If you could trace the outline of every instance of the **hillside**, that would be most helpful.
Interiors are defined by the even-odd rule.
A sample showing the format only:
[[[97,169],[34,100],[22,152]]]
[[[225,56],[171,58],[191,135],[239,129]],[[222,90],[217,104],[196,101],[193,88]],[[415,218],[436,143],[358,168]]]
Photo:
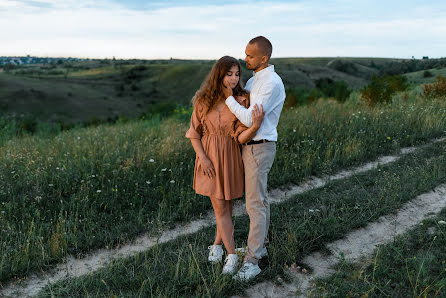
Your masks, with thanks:
[[[74,61],[51,64],[41,64],[10,67],[0,71],[0,117],[30,115],[41,121],[68,123],[81,123],[99,120],[115,120],[119,117],[137,117],[152,110],[153,104],[164,103],[187,105],[211,68],[214,61],[170,59],[172,60],[106,60]],[[350,89],[358,89],[366,85],[372,76],[388,73],[405,73],[422,69],[431,69],[434,65],[438,67],[445,63],[444,59],[430,60],[429,61],[379,58],[357,58],[323,57],[321,58],[284,58],[272,59],[271,63],[275,65],[276,72],[281,76],[286,88],[302,87],[308,89],[316,88],[317,82],[323,79],[329,82],[344,81]],[[242,62],[242,81],[246,82],[251,75]],[[407,76],[415,78],[421,74],[414,74]],[[410,79],[418,84],[420,80]]]

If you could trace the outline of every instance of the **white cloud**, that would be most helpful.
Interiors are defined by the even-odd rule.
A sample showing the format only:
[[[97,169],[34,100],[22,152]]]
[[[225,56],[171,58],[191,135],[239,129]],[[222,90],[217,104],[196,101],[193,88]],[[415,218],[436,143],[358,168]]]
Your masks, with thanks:
[[[304,1],[297,3],[265,2],[255,4],[248,2],[219,6],[210,4],[163,7],[137,10],[106,1],[43,0],[27,1],[0,0],[0,27],[10,29],[2,32],[2,41],[0,45],[0,55],[31,55],[134,58],[218,58],[226,53],[242,59],[246,42],[255,35],[266,35],[274,45],[274,56],[396,56],[405,57],[425,55],[427,47],[431,50],[430,56],[441,56],[445,50],[442,40],[446,33],[446,14],[436,7],[423,5],[411,6],[406,3],[397,9],[380,9],[376,3],[369,0],[363,8],[344,0],[333,1],[329,3]]]

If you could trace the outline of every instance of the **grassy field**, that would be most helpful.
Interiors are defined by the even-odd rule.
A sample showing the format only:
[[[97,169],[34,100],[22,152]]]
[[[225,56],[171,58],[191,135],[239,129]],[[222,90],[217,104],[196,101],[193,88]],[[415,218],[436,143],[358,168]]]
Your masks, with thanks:
[[[420,84],[433,83],[436,79],[436,77],[440,75],[444,77],[446,77],[446,68],[442,68],[438,69],[430,69],[426,71],[428,71],[433,75],[429,77],[424,76],[425,70],[421,71],[413,72],[405,74],[405,75],[408,79],[410,83],[415,84]]]
[[[95,248],[115,246],[127,242],[146,230],[153,235],[180,222],[186,222],[211,208],[209,201],[194,194],[192,188],[194,153],[189,141],[185,137],[190,111],[182,110],[164,121],[157,118],[86,128],[73,129],[50,137],[30,136],[8,140],[0,147],[0,192],[1,212],[0,283],[16,276],[26,276],[29,272],[49,267],[63,260],[67,254],[80,256]],[[399,98],[389,105],[372,108],[361,105],[355,93],[347,103],[341,104],[334,101],[320,101],[312,105],[283,111],[279,127],[280,138],[275,162],[270,174],[269,187],[278,187],[300,182],[310,175],[322,175],[372,159],[382,154],[395,152],[399,148],[423,143],[432,138],[444,136],[446,131],[446,102],[418,100],[414,94]]]
[[[397,297],[446,297],[446,253],[445,249],[446,243],[446,208],[435,218],[426,220],[410,232],[397,238],[391,243],[380,247],[376,250],[372,259],[366,259],[359,263],[353,264],[344,262],[339,266],[337,271],[331,278],[319,281],[317,285],[318,291],[317,295],[328,297]]]
[[[24,65],[0,73],[0,117],[29,115],[45,122],[69,124],[92,122],[96,120],[114,121],[120,117],[137,117],[146,112],[150,112],[154,104],[163,103],[170,103],[187,106],[215,61],[185,60],[100,60],[69,62],[58,64]],[[372,75],[384,70],[393,64],[401,66],[409,61],[404,59],[323,57],[325,58],[284,58],[272,59],[272,63],[288,89],[297,87],[309,89],[315,88],[319,80],[344,81],[350,89],[357,90],[367,84]],[[251,75],[242,61],[242,81],[246,82]]]
[[[198,63],[186,62],[182,64],[127,64],[116,66],[101,66],[93,67],[87,66],[67,72],[65,68],[48,70],[36,73],[33,68],[25,69],[15,73],[0,73],[0,116],[22,115],[31,115],[41,121],[50,122],[60,122],[65,124],[78,123],[83,123],[95,120],[115,120],[121,117],[137,117],[150,110],[153,104],[167,102],[180,105],[187,105],[209,71],[211,66],[209,62]]]
[[[341,238],[349,231],[361,227],[383,215],[393,212],[406,202],[446,181],[446,141],[425,148],[403,157],[394,163],[374,170],[345,179],[329,183],[325,187],[299,195],[288,201],[272,206],[269,254],[268,259],[259,265],[265,269],[255,282],[275,278],[281,274],[285,280],[285,266],[297,263],[304,266],[301,262],[303,256],[317,250],[323,250],[326,243]],[[230,277],[221,274],[221,265],[212,265],[207,262],[207,246],[212,242],[215,227],[211,227],[168,243],[158,245],[133,257],[117,260],[112,264],[92,274],[59,282],[47,288],[40,293],[40,297],[106,297],[110,296],[129,297],[179,297],[183,296],[206,297],[223,297],[242,293],[248,284],[235,281]],[[242,246],[247,238],[249,218],[245,215],[235,219],[235,238],[238,246]],[[444,267],[444,252],[440,246],[444,241],[444,228],[437,233],[443,233],[441,243],[437,244],[436,253],[429,254],[429,261],[437,269]],[[336,296],[349,296],[349,291],[337,292],[330,289],[325,294]],[[416,244],[428,238],[417,234]],[[388,280],[399,282],[398,278],[389,273]],[[432,241],[419,245],[426,249]],[[401,282],[402,287],[410,288],[410,284]],[[404,268],[400,268],[398,273],[402,275]],[[342,288],[348,290],[348,284]],[[343,283],[339,279],[336,284]],[[390,293],[400,293],[398,290]],[[431,278],[437,278],[431,274]]]

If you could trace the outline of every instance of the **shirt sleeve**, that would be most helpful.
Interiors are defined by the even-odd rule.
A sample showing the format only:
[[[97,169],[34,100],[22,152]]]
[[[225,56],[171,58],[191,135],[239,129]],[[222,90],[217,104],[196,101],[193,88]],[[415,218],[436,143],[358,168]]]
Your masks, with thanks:
[[[195,106],[192,113],[189,130],[186,133],[186,138],[193,139],[201,139],[203,130],[201,119],[201,114],[199,110],[200,110],[198,106]]]
[[[248,129],[240,120],[236,119],[234,122],[233,127],[233,131],[232,136],[236,143],[239,143],[238,138],[239,135],[244,131]],[[237,100],[236,100],[240,105],[246,108],[249,106],[249,95],[247,98],[246,96],[243,100],[239,98],[238,102]]]
[[[265,112],[267,114],[272,111],[273,107],[278,103],[273,100],[280,95],[280,90],[278,85],[273,82],[269,82],[264,84],[256,95],[256,99],[252,98],[252,102],[254,102],[259,105],[262,104]],[[252,126],[252,118],[251,113],[253,106],[246,108],[241,105],[237,102],[233,96],[229,96],[225,101],[227,105],[231,111],[242,123],[248,127]]]

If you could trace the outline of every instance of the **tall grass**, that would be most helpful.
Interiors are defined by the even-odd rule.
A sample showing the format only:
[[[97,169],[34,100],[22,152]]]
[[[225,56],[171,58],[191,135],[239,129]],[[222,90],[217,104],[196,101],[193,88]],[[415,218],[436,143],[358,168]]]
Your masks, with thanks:
[[[181,111],[178,116],[163,120],[156,118],[95,127],[72,129],[51,137],[27,136],[6,141],[0,148],[0,281],[27,274],[31,270],[43,268],[60,261],[68,254],[81,255],[94,248],[111,247],[128,241],[144,231],[154,234],[179,222],[185,222],[212,208],[208,199],[195,195],[192,189],[193,170],[195,156],[189,141],[183,136],[188,127],[187,111]],[[379,106],[372,109],[355,104],[354,98],[344,105],[329,101],[322,101],[308,107],[302,107],[284,111],[280,121],[278,149],[275,162],[270,174],[270,187],[276,187],[299,182],[309,176],[330,173],[340,168],[351,166],[385,153],[393,152],[400,147],[422,143],[432,138],[446,135],[446,103],[439,101],[418,101],[414,98],[397,101],[387,106]]]
[[[268,248],[268,258],[261,261],[262,273],[248,284],[274,279],[280,275],[286,280],[286,267],[295,264],[308,268],[302,261],[303,257],[315,251],[327,251],[325,247],[327,243],[341,238],[350,231],[377,220],[381,216],[395,211],[408,201],[446,181],[446,141],[426,147],[404,157],[395,162],[361,174],[328,183],[325,187],[300,194],[289,200],[272,206],[271,213],[270,244]],[[121,297],[224,297],[242,293],[247,284],[243,282],[236,282],[229,276],[221,274],[222,266],[210,264],[207,260],[207,245],[213,241],[215,227],[210,227],[167,243],[157,245],[135,256],[116,260],[111,264],[93,273],[76,278],[67,279],[47,287],[40,293],[39,297],[86,297],[90,296],[103,297],[115,295]],[[249,227],[249,220],[247,214],[234,219],[236,245],[242,247],[247,239]],[[438,246],[436,255],[431,258],[431,263],[440,263],[445,250]],[[336,296],[349,296],[348,285]],[[445,264],[437,264],[435,268],[440,270]],[[323,294],[339,293],[331,290]],[[363,283],[366,287],[369,279],[365,279]],[[430,280],[435,279],[435,275],[430,274]],[[414,276],[411,265],[411,277]],[[399,282],[394,277],[390,276],[394,281]],[[400,269],[399,274],[406,274]],[[419,238],[422,242],[426,237]],[[398,296],[395,291],[392,296]]]

